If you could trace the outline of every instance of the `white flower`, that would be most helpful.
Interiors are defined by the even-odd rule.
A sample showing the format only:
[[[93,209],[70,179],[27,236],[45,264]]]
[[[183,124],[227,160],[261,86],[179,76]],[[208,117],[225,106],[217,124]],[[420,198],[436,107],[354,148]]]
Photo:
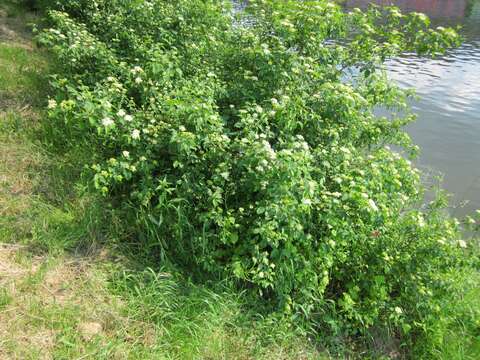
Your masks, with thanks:
[[[351,151],[346,147],[342,147],[344,146],[340,147],[340,151],[341,151],[347,154],[351,154]]]
[[[54,99],[50,99],[49,101],[48,99],[48,109],[52,109],[56,108],[57,104],[57,103]]]
[[[419,215],[418,218],[418,223],[419,227],[424,227],[425,225],[425,221],[422,215]]]
[[[128,158],[130,154],[129,153],[128,151],[123,151],[122,154],[125,158]]]
[[[133,116],[131,115],[125,115],[124,120],[125,118],[125,121],[129,122],[133,120]]]
[[[473,217],[467,216],[466,219],[465,219],[468,224],[472,224],[472,225],[476,223],[475,219],[471,218]]]
[[[131,134],[132,139],[140,139],[140,131],[138,129],[134,129]]]
[[[114,122],[111,118],[107,117],[102,120],[102,122],[103,126],[108,127],[113,125],[114,123]]]
[[[467,243],[463,240],[459,240],[458,243],[461,248],[465,248],[467,247]]]
[[[136,77],[135,79],[135,83],[138,84],[142,83],[143,80],[139,77]]]
[[[117,114],[119,117],[123,117],[127,114],[126,113],[123,109],[120,109],[117,113]]]
[[[375,202],[373,201],[375,200],[369,199],[368,201],[368,205],[370,206],[373,211],[377,211],[379,210]]]
[[[311,199],[306,198],[305,200],[304,198],[302,202],[303,204],[308,206],[312,204],[312,203]]]

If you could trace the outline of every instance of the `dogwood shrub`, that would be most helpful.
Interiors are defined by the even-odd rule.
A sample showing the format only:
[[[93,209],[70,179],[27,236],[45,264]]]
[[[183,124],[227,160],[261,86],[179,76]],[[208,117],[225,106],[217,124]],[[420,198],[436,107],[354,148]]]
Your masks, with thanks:
[[[431,56],[459,42],[456,33],[450,28],[431,29],[427,18],[420,14],[403,15],[395,8],[345,11],[330,1],[250,1],[244,12],[235,14],[229,2],[208,0],[104,0],[50,1],[49,26],[38,37],[39,43],[51,50],[59,61],[59,71],[52,81],[56,96],[49,101],[49,124],[56,138],[66,149],[81,146],[91,152],[87,173],[96,189],[117,205],[135,213],[142,226],[135,226],[147,247],[194,271],[235,278],[237,283],[272,310],[313,328],[355,333],[373,326],[393,326],[402,334],[419,333],[436,313],[435,299],[445,287],[442,275],[456,266],[458,256],[457,223],[445,216],[441,199],[420,208],[423,197],[421,177],[408,158],[414,149],[402,127],[413,119],[405,104],[410,92],[399,88],[388,79],[382,63],[409,50]],[[380,106],[402,114],[388,118],[375,116],[374,109]],[[397,145],[398,153],[389,148],[390,144]]]

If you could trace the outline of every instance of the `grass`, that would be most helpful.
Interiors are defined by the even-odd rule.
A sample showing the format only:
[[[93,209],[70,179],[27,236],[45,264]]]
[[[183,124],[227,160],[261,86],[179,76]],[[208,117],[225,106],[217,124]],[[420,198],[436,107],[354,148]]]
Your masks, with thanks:
[[[478,359],[480,354],[480,274],[477,270],[472,272],[453,275],[464,292],[460,301],[452,302],[445,301],[442,305],[442,313],[447,314],[446,319],[441,330],[444,335],[444,341],[439,344],[435,349],[433,353],[436,358],[461,360],[467,359],[472,360]]]

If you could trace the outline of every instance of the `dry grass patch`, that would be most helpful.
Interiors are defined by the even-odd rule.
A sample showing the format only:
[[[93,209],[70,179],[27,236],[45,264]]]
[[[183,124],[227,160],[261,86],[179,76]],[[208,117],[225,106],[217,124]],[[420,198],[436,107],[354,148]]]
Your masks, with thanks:
[[[34,188],[38,179],[40,165],[44,160],[39,152],[35,151],[30,144],[21,141],[17,138],[3,134],[5,135],[0,135],[0,241],[12,243],[11,242],[22,240],[28,237],[33,225],[32,218],[29,214],[35,206],[35,201]]]
[[[150,325],[129,319],[122,315],[123,303],[108,292],[106,274],[99,268],[103,265],[90,258],[81,258],[77,259],[70,257],[53,258],[48,256],[33,257],[27,248],[5,244],[0,249],[0,286],[3,290],[0,301],[0,359],[20,359],[29,358],[36,359],[73,358],[85,355],[93,360],[107,349],[107,353],[112,355],[121,343],[125,354],[139,347],[150,346],[155,343],[156,334]],[[103,344],[104,348],[94,348],[95,344]]]
[[[31,32],[28,25],[36,21],[37,19],[37,15],[33,13],[23,11],[20,5],[16,1],[6,0],[0,6],[0,42],[5,42],[14,43],[19,47],[27,49],[32,49],[31,36]]]

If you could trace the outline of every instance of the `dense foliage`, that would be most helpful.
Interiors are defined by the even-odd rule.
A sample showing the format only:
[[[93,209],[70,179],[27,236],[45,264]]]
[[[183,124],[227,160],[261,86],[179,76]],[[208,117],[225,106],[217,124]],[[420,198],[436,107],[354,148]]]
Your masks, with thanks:
[[[419,209],[423,196],[419,173],[407,158],[414,148],[401,128],[413,119],[406,108],[408,93],[389,81],[381,66],[387,59],[409,50],[430,56],[460,41],[451,28],[429,29],[429,20],[422,14],[403,15],[395,8],[346,11],[328,1],[250,1],[244,12],[235,13],[228,1],[198,0],[52,0],[43,2],[50,7],[49,26],[38,36],[39,43],[51,49],[59,61],[60,73],[51,80],[56,94],[48,103],[49,122],[57,143],[67,150],[73,147],[91,150],[86,172],[97,190],[137,217],[136,230],[146,247],[193,271],[235,278],[238,284],[276,311],[307,327],[335,333],[358,333],[368,328],[390,326],[398,334],[421,334],[438,315],[437,298],[449,288],[443,275],[457,267],[464,242],[458,240],[458,223],[445,216],[441,198]],[[373,110],[380,105],[405,115],[389,118],[377,117]],[[408,150],[402,155],[388,148],[391,143]]]

